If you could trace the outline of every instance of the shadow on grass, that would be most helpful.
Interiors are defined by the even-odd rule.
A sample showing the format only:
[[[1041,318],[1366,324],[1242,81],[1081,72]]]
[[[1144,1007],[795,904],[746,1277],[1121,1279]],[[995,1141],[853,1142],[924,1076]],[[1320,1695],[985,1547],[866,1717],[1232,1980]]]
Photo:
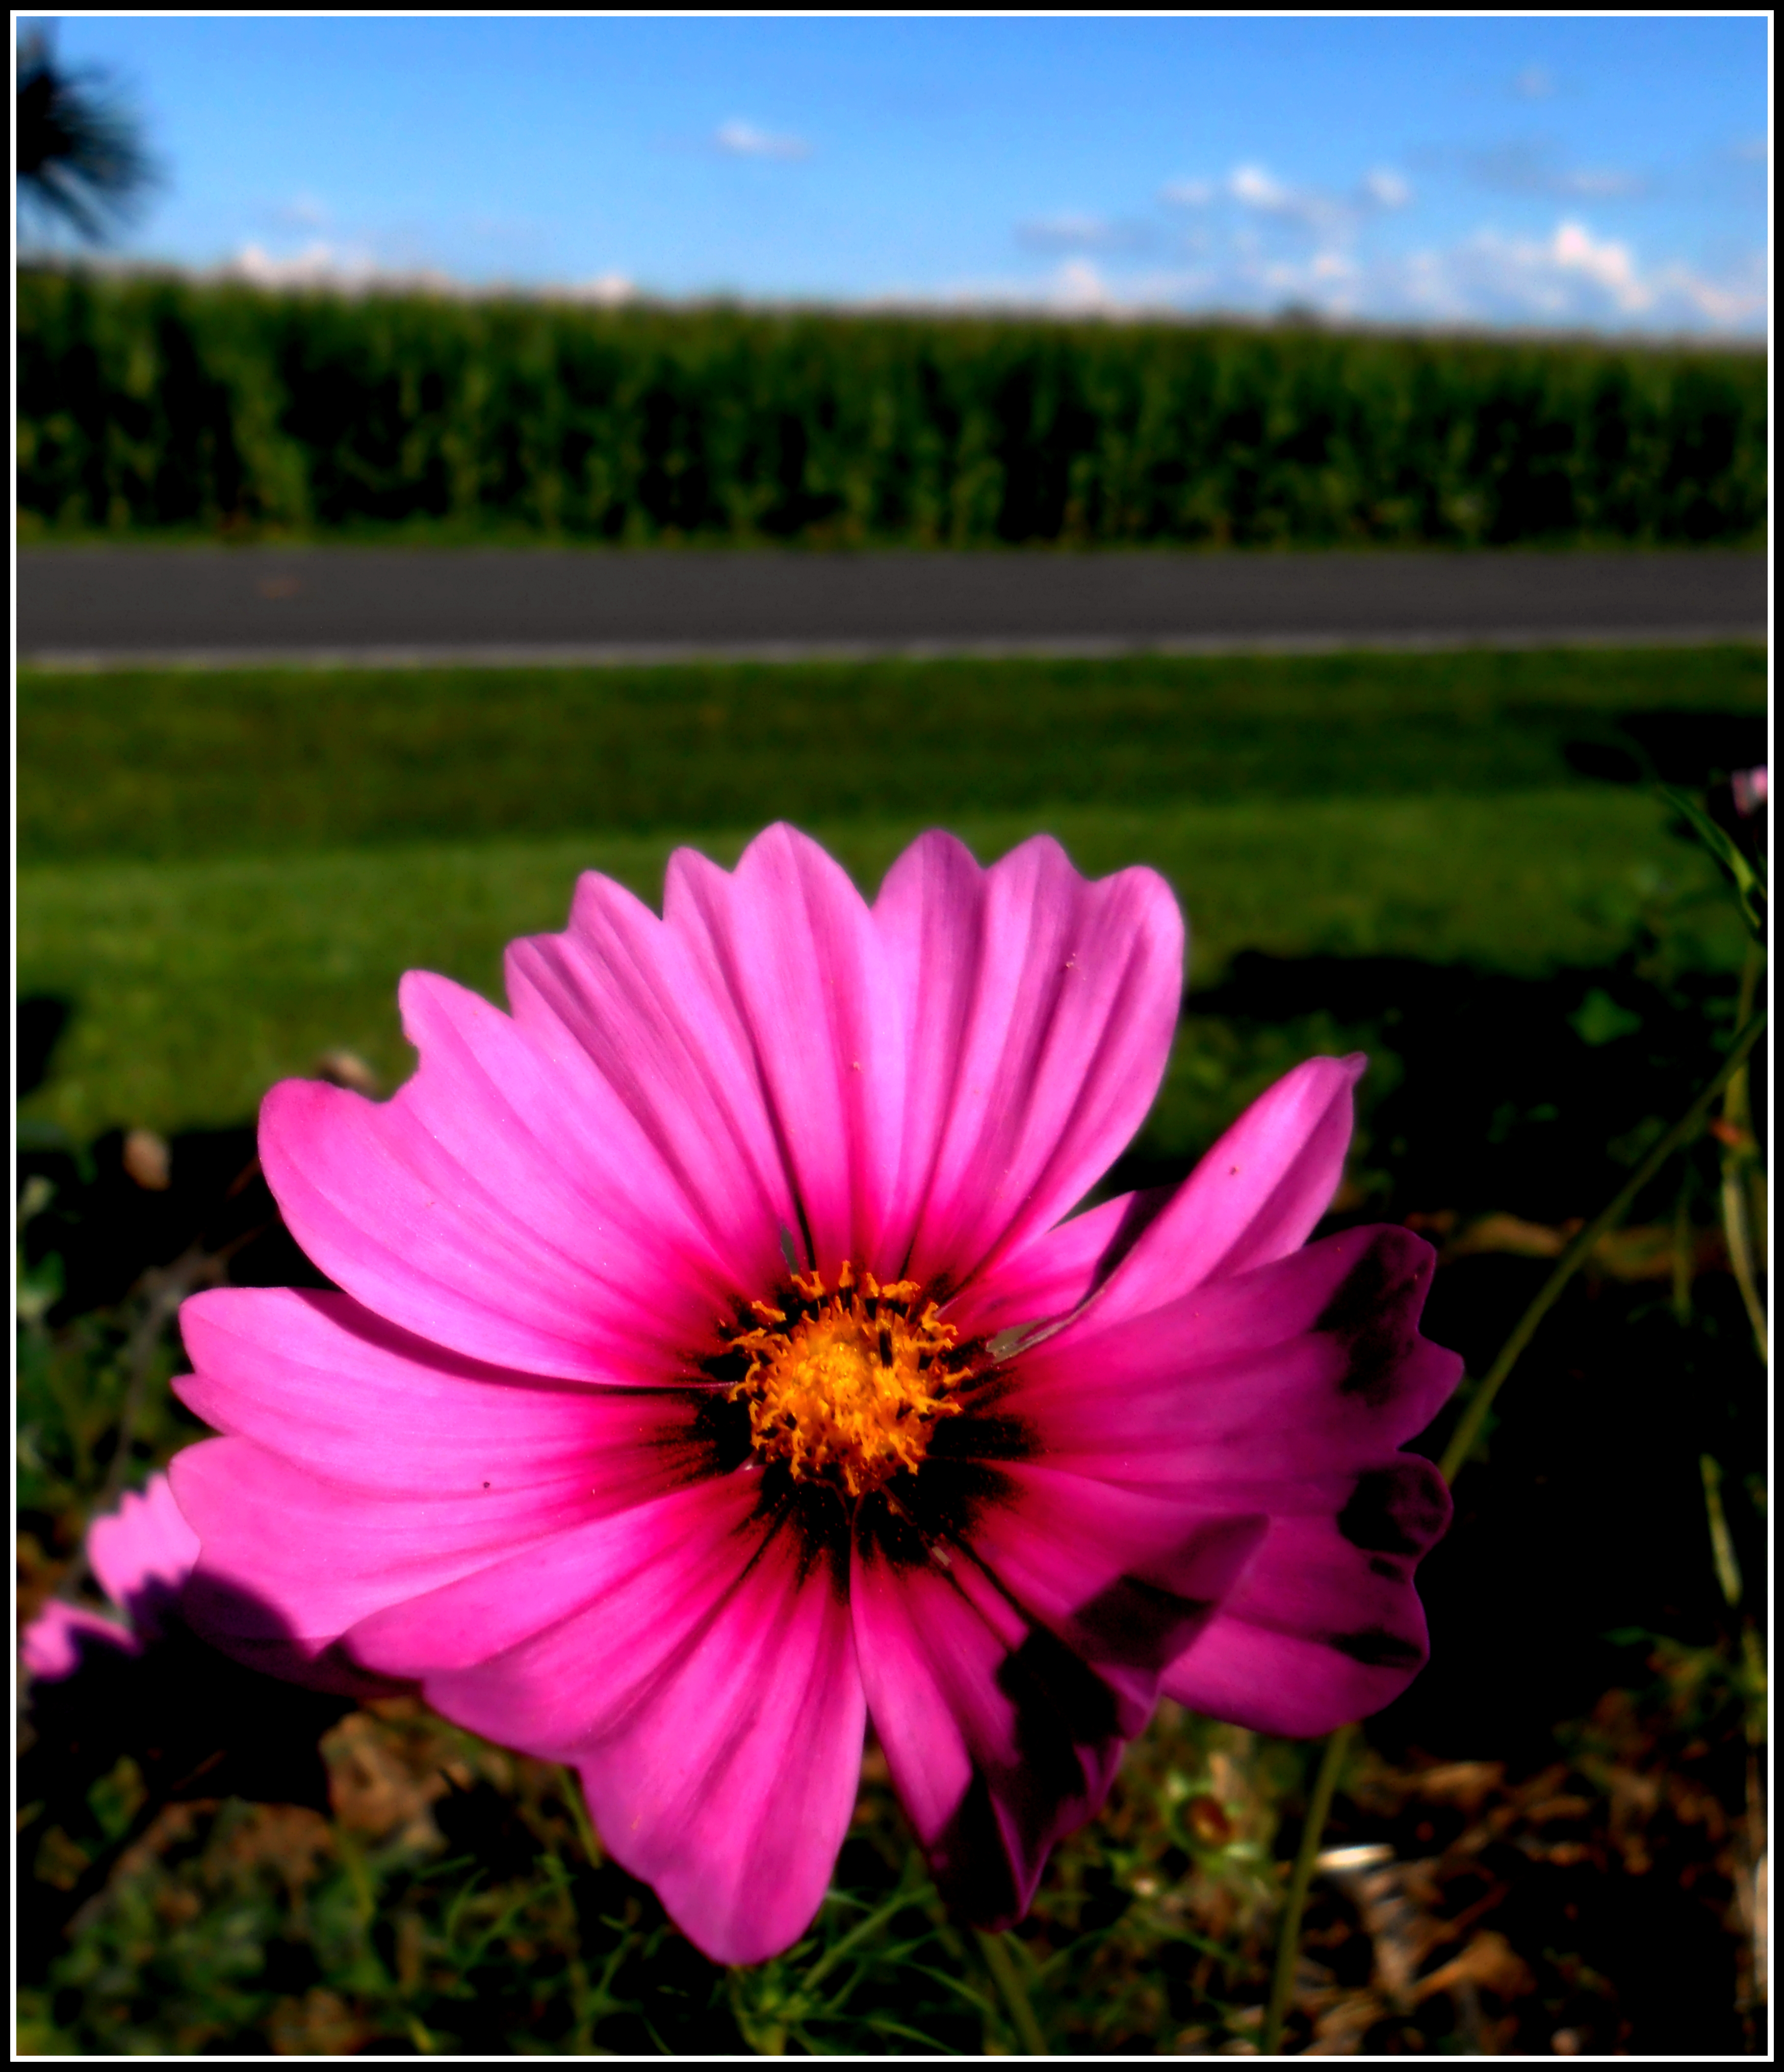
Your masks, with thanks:
[[[118,2008],[84,1972],[78,1947],[97,1926],[95,1903],[120,1872],[176,1873],[228,1806],[304,1809],[329,1820],[339,1815],[322,1741],[360,1701],[298,1688],[225,1658],[168,1612],[162,1631],[135,1653],[93,1634],[81,1635],[72,1674],[30,1685],[20,1766],[18,1984],[28,1992],[51,1985],[54,2021],[76,2037],[115,2039],[134,2019],[154,2024],[162,2008]],[[475,1864],[471,1885],[547,1886],[554,1870],[582,1924],[575,1938],[593,1953],[610,1946],[627,2005],[614,2005],[602,2029],[605,2049],[652,2056],[667,2037],[678,2051],[738,2053],[743,2042],[722,1998],[724,1974],[672,1928],[652,1891],[610,1863],[545,1865],[549,1847],[507,1795],[482,1778],[464,1786],[449,1777],[431,1815],[451,1865]],[[509,2055],[516,2037],[538,2026],[536,1981],[504,1947],[473,1958],[455,1983],[449,2013],[455,2044],[474,2054]],[[355,1864],[351,1840],[335,1843],[369,1910],[362,1925],[376,1960],[360,1992],[394,2002],[364,2041],[405,2054],[416,2047],[385,1979],[403,1971],[387,1919],[434,1871],[424,1860]],[[260,2025],[273,2000],[328,1990],[318,1939],[299,1906],[282,1932],[239,1951],[236,1985],[257,1998],[259,2018],[213,2044],[233,2053],[269,2049]],[[210,1589],[206,1614],[265,1631],[268,1610],[248,1595]],[[252,1855],[235,1867],[233,1904],[246,1925]],[[199,1830],[165,1818],[182,1806],[211,1817]],[[296,1884],[302,1873],[288,1848],[274,1856]]]
[[[21,1100],[45,1083],[55,1050],[66,1028],[72,1013],[72,1002],[55,995],[33,995],[19,998],[15,1009],[15,1091]]]
[[[169,1615],[166,1631],[136,1652],[90,1632],[76,1638],[76,1666],[68,1677],[32,1679],[26,1712],[27,1743],[18,1766],[21,1889],[18,1953],[22,1980],[43,1978],[74,1915],[101,1890],[121,1857],[168,1803],[239,1798],[328,1811],[328,1780],[317,1741],[356,1702],[281,1683],[228,1660]],[[54,1829],[87,1859],[64,1880],[38,1875],[40,1846]],[[109,1820],[100,1788],[127,1760],[134,1770],[127,1788],[139,1801]]]

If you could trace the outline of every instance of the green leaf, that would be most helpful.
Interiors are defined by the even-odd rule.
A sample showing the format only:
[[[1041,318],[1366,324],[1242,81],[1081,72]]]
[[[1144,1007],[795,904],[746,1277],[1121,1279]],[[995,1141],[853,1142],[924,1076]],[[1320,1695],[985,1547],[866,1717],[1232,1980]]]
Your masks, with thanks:
[[[1662,796],[1685,817],[1733,882],[1749,929],[1758,940],[1765,941],[1765,910],[1767,897],[1762,866],[1757,870],[1725,831],[1711,817],[1699,799],[1679,787],[1663,784],[1658,787]]]
[[[1589,1046],[1597,1047],[1634,1033],[1642,1026],[1642,1016],[1622,1006],[1601,989],[1594,987],[1588,992],[1580,1008],[1568,1020],[1576,1034]]]

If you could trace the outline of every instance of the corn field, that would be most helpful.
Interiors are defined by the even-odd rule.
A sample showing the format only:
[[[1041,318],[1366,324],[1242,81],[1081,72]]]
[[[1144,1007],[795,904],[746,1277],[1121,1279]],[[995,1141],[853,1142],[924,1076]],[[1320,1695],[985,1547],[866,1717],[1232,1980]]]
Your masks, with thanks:
[[[40,271],[18,280],[18,495],[24,537],[158,534],[527,538],[623,544],[787,542],[814,546],[1655,545],[1757,541],[1765,516],[1767,418],[1764,356],[1707,349],[1342,334],[1304,328],[627,308],[405,294],[275,294],[241,286]]]

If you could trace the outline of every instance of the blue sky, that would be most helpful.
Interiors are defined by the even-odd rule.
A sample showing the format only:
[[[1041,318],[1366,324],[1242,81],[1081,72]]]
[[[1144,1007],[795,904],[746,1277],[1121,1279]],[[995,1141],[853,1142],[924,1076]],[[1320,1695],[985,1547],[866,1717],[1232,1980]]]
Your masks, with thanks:
[[[1770,26],[1762,17],[934,18],[166,18],[83,16],[57,23],[61,58],[103,67],[138,109],[166,182],[120,252],[270,280],[434,274],[470,284],[569,287],[586,294],[1273,312],[1293,304],[1369,320],[1762,335],[1768,262]]]

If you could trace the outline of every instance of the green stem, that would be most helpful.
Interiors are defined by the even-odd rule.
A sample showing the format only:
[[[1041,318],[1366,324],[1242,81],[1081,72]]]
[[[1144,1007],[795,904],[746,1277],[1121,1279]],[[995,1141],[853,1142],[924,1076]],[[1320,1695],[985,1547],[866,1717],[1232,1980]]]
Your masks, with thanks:
[[[1769,1328],[1764,1303],[1760,1294],[1748,1178],[1754,1157],[1746,1066],[1744,1063],[1729,1083],[1723,1107],[1723,1121],[1733,1134],[1732,1141],[1724,1141],[1722,1154],[1722,1207],[1730,1262],[1763,1363],[1769,1365]],[[1739,1017],[1743,1022],[1750,1013],[1759,978],[1762,952],[1757,944],[1749,945],[1741,982]]]
[[[1001,1934],[994,1934],[981,1930],[976,1931],[981,1951],[1007,2008],[1025,2054],[1032,2057],[1051,2054],[1016,1965]]]
[[[1327,1737],[1307,1811],[1301,1841],[1293,1869],[1279,1930],[1270,1995],[1260,2048],[1261,2056],[1280,2055],[1281,2033],[1292,1997],[1298,1961],[1301,1922],[1336,1784],[1357,1729],[1346,1724]]]
[[[1764,1009],[1745,1018],[1723,1064],[1675,1124],[1663,1134],[1611,1202],[1572,1240],[1541,1289],[1520,1318],[1468,1405],[1438,1464],[1445,1480],[1452,1484],[1472,1449],[1493,1401],[1550,1309],[1602,1237],[1620,1223],[1637,1196],[1671,1157],[1700,1131],[1716,1100],[1736,1077],[1767,1023]],[[1341,1727],[1326,1739],[1279,1927],[1271,1992],[1260,2045],[1261,2055],[1277,2055],[1298,1961],[1301,1920],[1336,1782],[1356,1729],[1353,1724]]]
[[[570,1766],[561,1765],[558,1766],[562,1798],[569,1813],[586,1861],[590,1867],[598,1868],[606,1859],[588,1811],[579,1776]]]
[[[1737,1073],[1767,1024],[1763,1009],[1746,1020],[1722,1066],[1675,1124],[1663,1134],[1607,1207],[1575,1235],[1559,1258],[1551,1274],[1519,1320],[1470,1402],[1439,1463],[1441,1473],[1451,1482],[1472,1449],[1493,1401],[1547,1314],[1603,1236],[1619,1223],[1636,1197],[1674,1153],[1697,1136],[1717,1097]]]
[[[825,1975],[861,1942],[871,1936],[910,1902],[913,1894],[906,1879],[902,1879],[897,1890],[878,1910],[869,1914],[812,1964],[801,1982],[808,1992],[812,1992]]]
[[[1700,1461],[1715,1568],[1724,1599],[1732,1610],[1739,1606],[1742,1594],[1742,1580],[1720,1494],[1721,1473],[1720,1464],[1707,1452],[1700,1456]]]

